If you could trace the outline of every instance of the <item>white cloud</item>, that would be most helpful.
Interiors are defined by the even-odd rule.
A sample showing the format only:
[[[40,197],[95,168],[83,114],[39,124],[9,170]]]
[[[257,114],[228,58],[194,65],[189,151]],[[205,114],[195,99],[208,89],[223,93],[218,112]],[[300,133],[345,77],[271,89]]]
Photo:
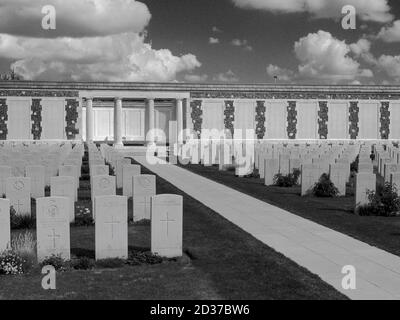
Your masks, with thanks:
[[[236,75],[232,70],[230,70],[224,73],[220,73],[214,76],[213,79],[214,81],[221,82],[238,82],[239,80],[239,79]]]
[[[220,42],[218,38],[210,37],[209,40],[209,44],[219,44]]]
[[[150,21],[151,15],[147,7],[144,3],[133,0],[36,0],[1,0],[0,5],[0,29],[2,33],[24,36],[47,37],[57,37],[62,36],[71,37],[100,36],[117,34],[127,32],[139,32],[143,31]],[[57,25],[56,30],[42,30],[41,23],[43,16],[42,11],[42,7],[47,5],[53,5],[56,10],[56,21]]]
[[[387,75],[393,79],[398,82],[400,82],[400,55],[398,56],[382,55],[378,60],[378,65]]]
[[[192,70],[201,66],[195,55],[189,54],[178,57],[173,55],[170,50],[166,49],[155,50],[145,41],[144,37],[134,33],[126,33],[124,34],[101,37],[81,38],[66,38],[48,39],[21,37],[0,34],[0,57],[14,60],[13,66],[18,74],[22,75],[26,79],[66,80],[119,81],[173,81],[178,73]]]
[[[272,78],[274,78],[276,75],[278,78],[278,80],[286,81],[290,81],[291,80],[295,77],[295,73],[291,70],[285,69],[275,65],[270,64],[267,68],[267,74]]]
[[[360,63],[349,56],[351,51],[350,46],[344,42],[335,38],[329,33],[321,30],[316,33],[311,33],[296,42],[294,48],[296,55],[300,62],[298,69],[300,77],[307,79],[318,79],[324,81],[338,82],[344,80],[353,80],[359,77],[369,77],[373,73],[369,70],[360,70]]]
[[[296,57],[299,61],[297,71],[288,70],[275,65],[268,65],[267,72],[272,78],[275,74],[282,80],[286,81],[295,80],[307,80],[328,83],[347,83],[373,77],[374,75],[371,69],[362,69],[358,58],[362,59],[375,65],[375,59],[370,52],[371,44],[367,39],[361,39],[356,43],[348,45],[345,41],[342,41],[334,37],[328,32],[320,30],[316,33],[311,33],[295,42],[294,46],[294,50]]]
[[[383,27],[380,31],[377,36],[377,38],[382,40],[386,42],[400,42],[400,20],[395,20],[391,26],[389,26]]]
[[[216,26],[213,26],[212,31],[212,32],[217,33],[222,33],[223,31]]]
[[[192,74],[188,74],[184,76],[184,80],[188,82],[199,83],[204,82],[208,80],[208,75],[204,74],[202,75]]]
[[[352,5],[356,8],[358,16],[364,21],[372,21],[384,23],[391,21],[393,16],[390,12],[390,7],[387,0],[232,0],[235,5],[242,8],[256,9],[269,11],[275,13],[301,13],[306,12],[311,14],[315,18],[329,18],[338,19],[342,17],[341,8],[346,5]]]
[[[234,46],[241,47],[245,50],[248,51],[252,51],[253,49],[254,48],[250,45],[249,45],[247,40],[235,39],[233,39],[231,43]]]

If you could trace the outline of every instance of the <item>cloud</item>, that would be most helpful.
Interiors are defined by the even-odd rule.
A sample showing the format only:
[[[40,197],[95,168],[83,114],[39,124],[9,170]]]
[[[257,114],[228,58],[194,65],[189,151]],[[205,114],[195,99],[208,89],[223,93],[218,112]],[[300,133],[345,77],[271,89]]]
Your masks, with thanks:
[[[377,38],[383,41],[391,43],[394,42],[400,42],[400,20],[395,20],[391,26],[389,26],[383,27],[380,31],[377,36]]]
[[[314,18],[329,18],[338,19],[342,17],[341,9],[346,5],[352,5],[356,8],[358,17],[364,21],[373,21],[383,23],[385,23],[393,20],[393,16],[390,12],[390,7],[387,0],[305,0],[232,0],[235,5],[241,8],[255,9],[269,11],[275,13],[309,13]]]
[[[247,40],[235,39],[233,39],[231,43],[234,46],[241,47],[245,49],[243,50],[249,51],[253,51],[253,47],[250,45],[249,45]]]
[[[232,70],[230,70],[224,73],[220,73],[216,75],[213,77],[213,81],[220,82],[238,82],[239,80],[239,79],[236,75]]]
[[[222,33],[223,31],[216,26],[213,26],[212,31],[214,33]]]
[[[201,75],[192,74],[188,74],[184,76],[184,80],[188,82],[199,83],[204,82],[208,80],[208,75],[205,74]]]
[[[338,82],[342,80],[353,80],[359,77],[370,77],[372,72],[369,70],[361,70],[359,62],[350,57],[351,47],[343,41],[336,39],[328,32],[319,30],[317,33],[311,33],[297,41],[294,46],[295,53],[300,62],[298,69],[300,77],[307,79],[316,79],[324,81]],[[361,45],[367,45],[365,42]],[[360,44],[359,50],[362,50]]]
[[[220,42],[218,38],[210,37],[209,40],[209,44],[219,44]]]
[[[386,74],[397,82],[400,82],[400,55],[398,56],[382,55],[378,60],[378,67],[386,73]]]
[[[133,33],[122,34],[101,37],[79,38],[67,38],[47,39],[22,37],[0,34],[0,58],[12,59],[15,71],[26,79],[52,80],[93,81],[170,81],[175,80],[177,73],[190,71],[202,65],[193,54],[187,54],[179,57],[172,54],[170,50],[166,49],[155,50],[145,41],[144,36]]]
[[[362,38],[355,43],[350,44],[349,47],[351,51],[356,58],[360,58],[367,63],[371,65],[375,65],[376,64],[376,60],[375,58],[370,51],[372,46],[371,42],[367,39]]]
[[[361,39],[356,43],[348,45],[345,41],[342,41],[334,37],[328,32],[320,30],[316,33],[311,33],[295,42],[294,47],[294,51],[299,63],[296,71],[285,69],[275,65],[268,65],[267,72],[272,78],[275,74],[282,80],[286,81],[297,80],[303,80],[315,82],[334,83],[351,82],[367,78],[372,78],[374,74],[371,69],[362,69],[360,62],[356,59],[361,58],[367,61],[371,60],[371,64],[376,64],[375,59],[370,52],[371,44],[367,39]]]
[[[42,37],[72,37],[101,36],[118,34],[128,32],[133,32],[137,33],[143,31],[151,19],[151,15],[148,8],[143,2],[132,0],[35,0],[1,0],[0,5],[0,29],[2,33],[21,36]],[[42,20],[45,15],[42,12],[42,8],[47,5],[51,5],[55,7],[56,11],[56,30],[42,30]]]
[[[278,66],[270,64],[266,69],[267,71],[267,73],[271,78],[278,77],[278,80],[287,81],[291,81],[295,76],[295,72],[294,72],[291,70],[282,68]]]

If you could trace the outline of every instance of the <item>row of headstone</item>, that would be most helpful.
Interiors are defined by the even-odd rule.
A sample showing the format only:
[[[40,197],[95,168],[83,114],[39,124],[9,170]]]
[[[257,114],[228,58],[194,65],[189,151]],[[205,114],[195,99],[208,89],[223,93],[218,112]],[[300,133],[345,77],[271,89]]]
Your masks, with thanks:
[[[123,196],[100,196],[95,198],[96,223],[95,228],[95,248],[97,260],[111,258],[128,258],[128,221],[127,198]],[[70,199],[66,197],[46,197],[37,199],[37,256],[39,262],[53,255],[59,255],[66,260],[70,260]],[[151,251],[155,254],[168,258],[182,256],[183,205],[183,197],[176,195],[159,195],[151,197]],[[9,248],[11,239],[10,227],[9,200],[0,198],[0,252]]]

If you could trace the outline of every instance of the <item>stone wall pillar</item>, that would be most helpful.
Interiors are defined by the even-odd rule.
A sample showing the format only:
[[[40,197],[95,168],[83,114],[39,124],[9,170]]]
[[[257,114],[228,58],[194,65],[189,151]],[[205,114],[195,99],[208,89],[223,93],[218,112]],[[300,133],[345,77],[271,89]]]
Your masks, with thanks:
[[[147,145],[154,145],[155,143],[154,131],[155,125],[155,104],[154,99],[149,99],[147,100],[148,116],[148,130],[149,130],[146,136],[147,142],[146,140]]]
[[[123,113],[122,108],[122,99],[118,97],[116,97],[114,103],[114,146],[119,147],[123,147],[122,134]]]
[[[86,101],[86,142],[93,142],[94,136],[94,121],[93,102],[93,98],[87,98]]]

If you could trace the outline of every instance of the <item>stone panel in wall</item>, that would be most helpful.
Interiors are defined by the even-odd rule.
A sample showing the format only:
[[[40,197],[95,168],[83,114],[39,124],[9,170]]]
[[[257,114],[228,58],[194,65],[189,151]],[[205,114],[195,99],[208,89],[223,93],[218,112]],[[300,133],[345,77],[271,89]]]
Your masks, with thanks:
[[[337,101],[329,100],[328,103],[328,139],[349,139],[349,131],[348,127],[349,119],[349,104],[346,102]]]
[[[389,138],[392,139],[400,139],[400,102],[390,102],[390,108],[389,106],[390,114],[390,126],[389,124],[390,129],[390,133]]]
[[[42,129],[41,140],[64,140],[65,138],[64,134],[65,122],[65,99],[50,99],[42,98]]]
[[[113,140],[113,136],[114,120],[113,108],[105,108],[94,108],[93,113],[94,111],[94,140],[98,141],[109,140]]]
[[[123,123],[122,125],[123,137],[130,141],[134,140],[145,141],[145,111],[144,107],[142,108],[127,108],[123,110]]]
[[[235,106],[235,115],[234,128],[236,133],[238,130],[242,130],[242,136],[245,137],[246,135],[246,130],[250,129],[255,131],[255,115],[256,101],[244,101],[236,100],[234,104]]]
[[[357,139],[380,139],[379,128],[379,113],[380,103],[373,101],[359,101],[359,133]]]
[[[297,134],[296,139],[318,139],[318,101],[297,101]]]
[[[287,101],[266,101],[266,117],[265,124],[266,130],[264,138],[267,139],[287,139]]]
[[[207,130],[214,130],[216,134],[211,134],[215,139],[219,138],[218,133],[224,132],[225,128],[224,127],[224,118],[225,102],[222,100],[214,101],[210,101],[204,100],[202,103],[202,108],[203,112],[202,119],[203,119],[202,126],[202,134]]]
[[[7,139],[12,140],[32,140],[31,127],[31,112],[32,98],[26,98],[10,97],[7,99],[8,109],[8,121],[7,125],[8,129],[8,134]]]

